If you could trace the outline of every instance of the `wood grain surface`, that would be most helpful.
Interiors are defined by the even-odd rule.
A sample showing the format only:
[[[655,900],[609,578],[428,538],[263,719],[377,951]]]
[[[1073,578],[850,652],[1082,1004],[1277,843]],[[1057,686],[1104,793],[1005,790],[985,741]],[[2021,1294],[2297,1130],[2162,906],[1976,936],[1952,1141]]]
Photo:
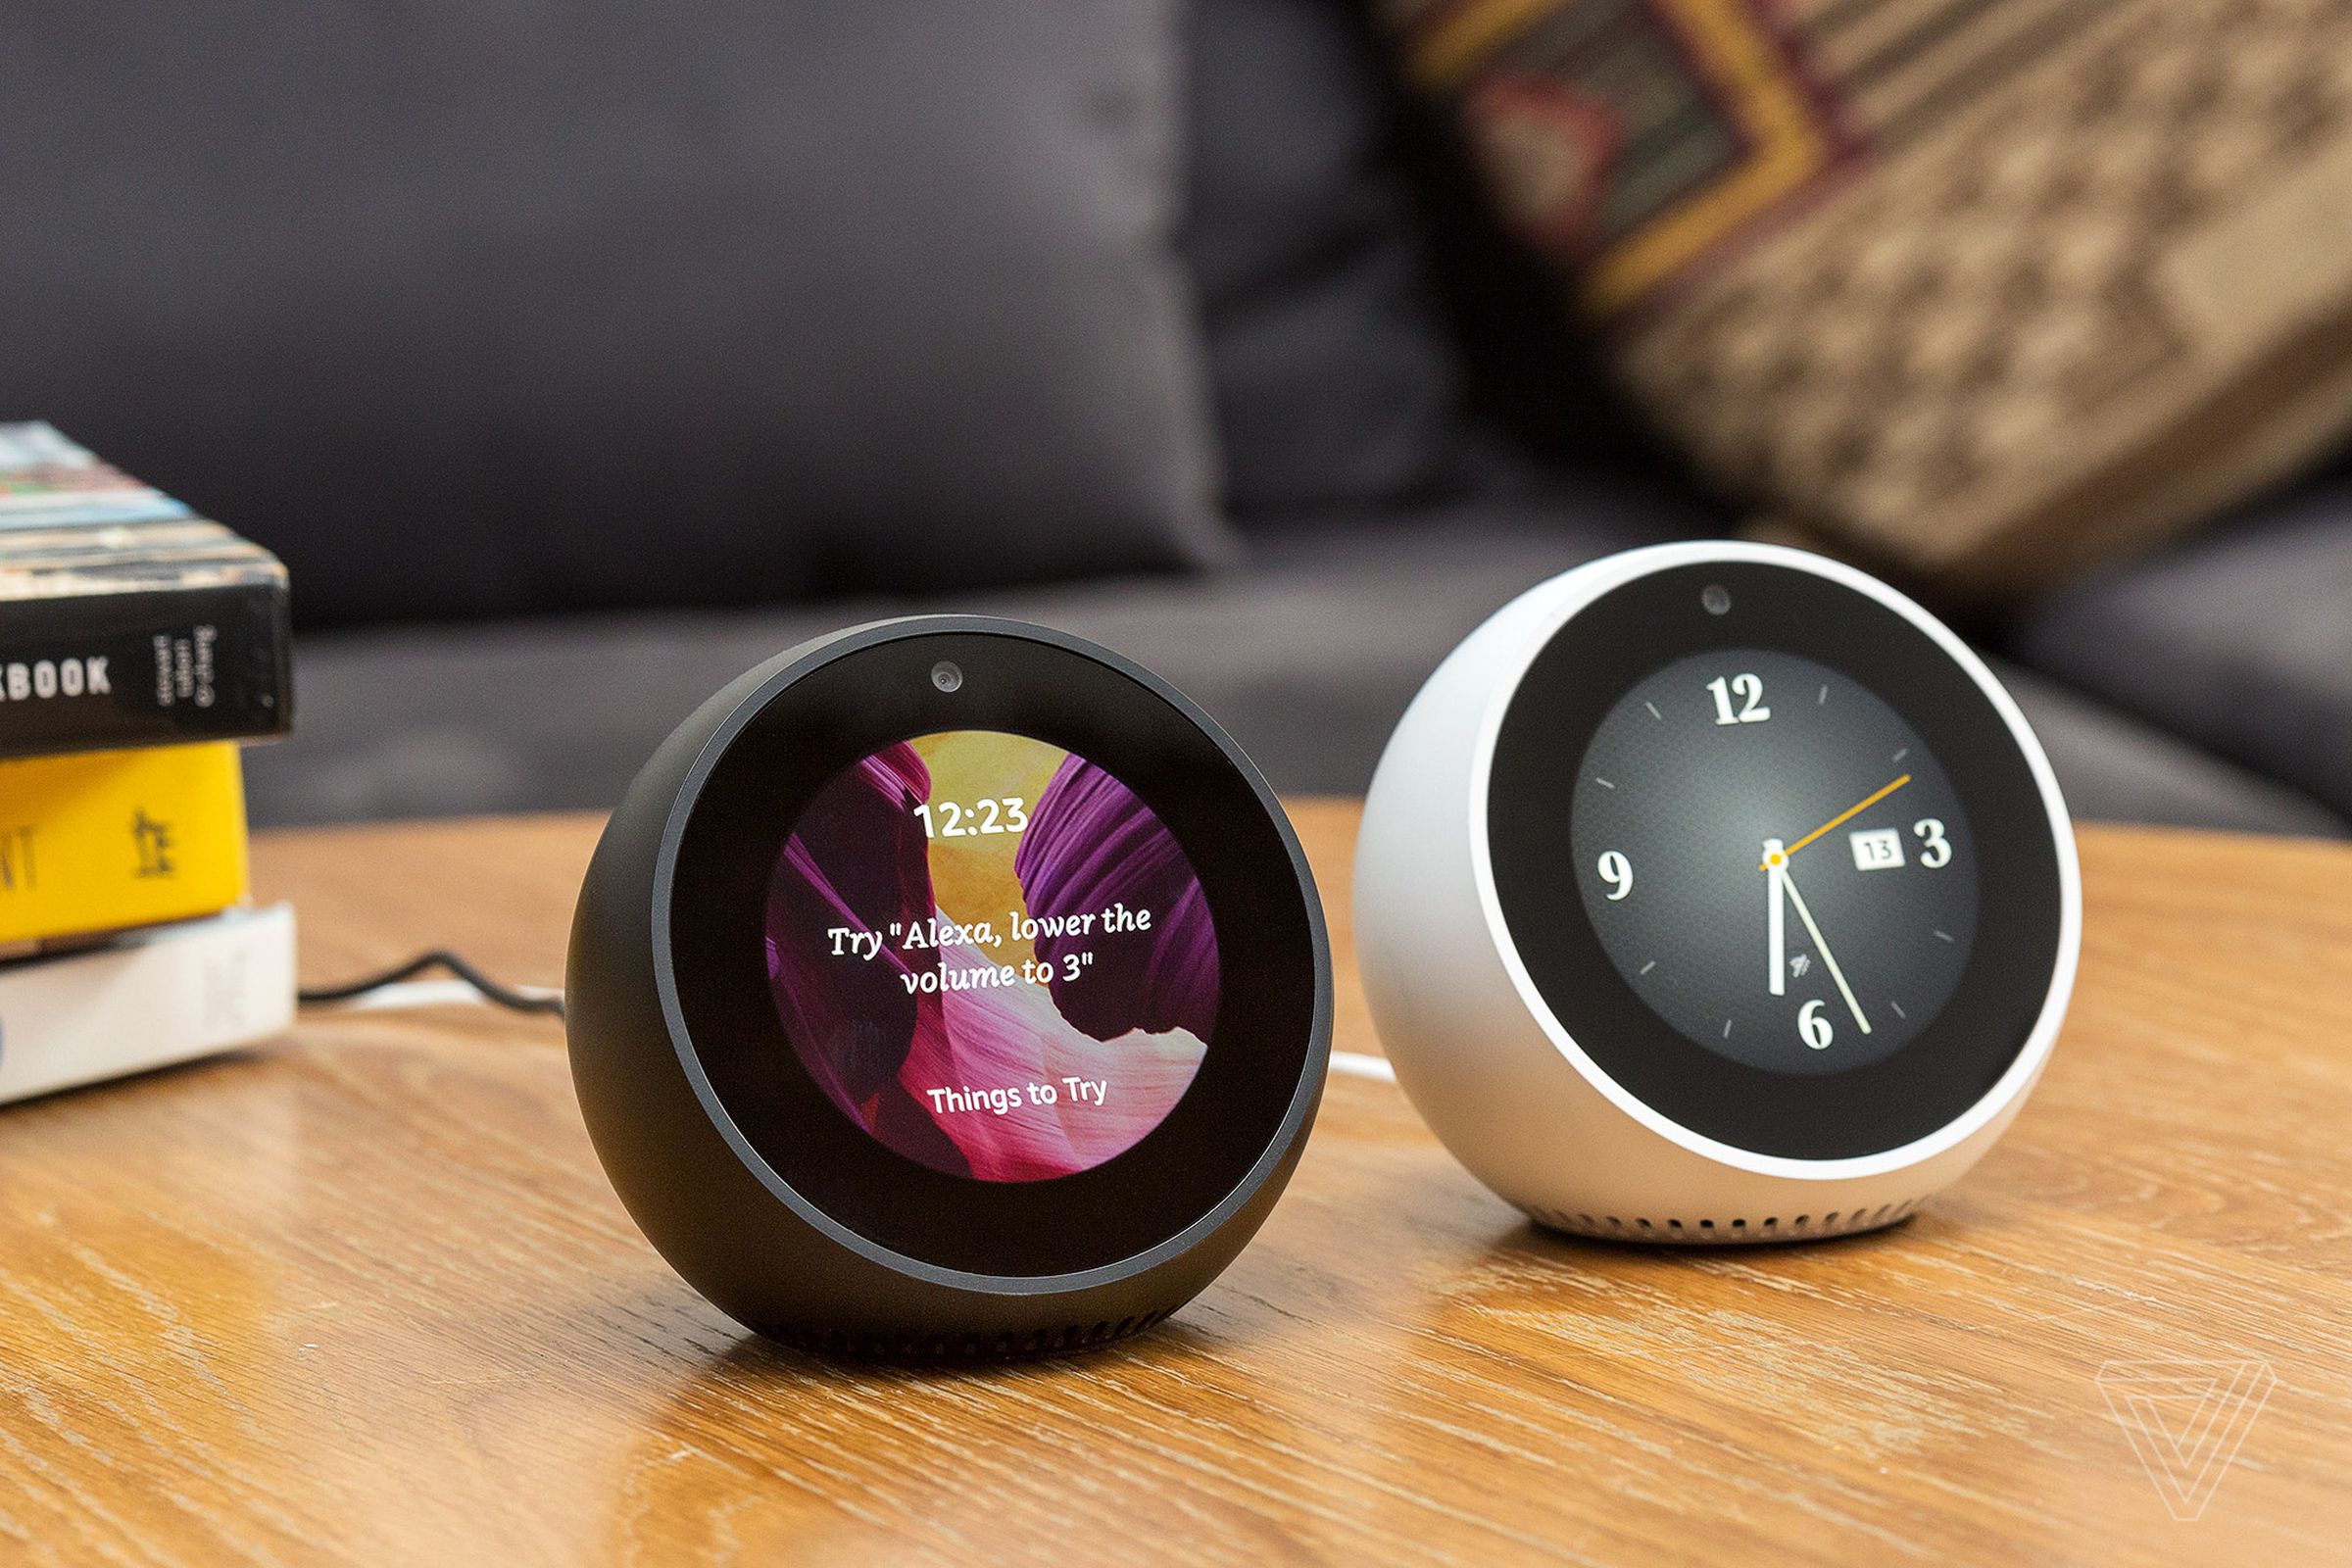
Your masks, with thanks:
[[[1637,1250],[1542,1234],[1465,1176],[1387,1085],[1338,1079],[1289,1197],[1233,1270],[1162,1330],[1091,1357],[980,1372],[833,1366],[753,1342],[669,1274],[611,1198],[578,1122],[556,1024],[460,1005],[393,1015],[310,1015],[286,1041],[247,1054],[0,1112],[0,1562],[27,1563],[1356,1562],[2324,1562],[2352,1555],[2352,849],[2188,835],[2086,831],[2087,946],[2076,1009],[2037,1099],[1971,1179],[1896,1231],[1838,1243],[1721,1252]],[[323,981],[445,941],[516,979],[554,982],[593,822],[575,818],[323,831],[265,839],[256,852],[263,892],[298,902],[309,976]],[[2276,1384],[2195,1521],[2177,1520],[2100,1390],[2103,1364],[2264,1363]],[[1298,807],[1340,943],[1340,1046],[1374,1050],[1346,937],[1351,805]],[[2220,1455],[2174,1401],[2181,1480]]]

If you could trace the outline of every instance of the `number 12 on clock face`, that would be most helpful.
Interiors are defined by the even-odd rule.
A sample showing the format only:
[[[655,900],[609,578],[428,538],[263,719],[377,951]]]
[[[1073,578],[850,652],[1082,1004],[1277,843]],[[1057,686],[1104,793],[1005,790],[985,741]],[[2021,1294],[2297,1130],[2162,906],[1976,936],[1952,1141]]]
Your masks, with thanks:
[[[1754,673],[1742,672],[1727,678],[1719,676],[1706,683],[1716,705],[1716,723],[1723,726],[1769,721],[1773,710],[1762,703],[1764,692],[1762,679]]]

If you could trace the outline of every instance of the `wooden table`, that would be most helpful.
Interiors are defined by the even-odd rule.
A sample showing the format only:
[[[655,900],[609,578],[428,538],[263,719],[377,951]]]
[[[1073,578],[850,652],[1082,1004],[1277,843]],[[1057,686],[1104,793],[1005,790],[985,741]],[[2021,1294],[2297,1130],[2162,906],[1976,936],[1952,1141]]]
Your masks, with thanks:
[[[14,1109],[0,1123],[0,1559],[10,1563],[928,1561],[2229,1562],[2238,1567],[2352,1559],[2352,849],[2097,829],[2084,834],[2088,942],[2076,1010],[2041,1090],[2007,1140],[1960,1189],[1894,1232],[1831,1245],[1699,1253],[1580,1244],[1535,1231],[1454,1166],[1390,1086],[1338,1080],[1289,1197],[1236,1267],[1163,1330],[1090,1358],[981,1372],[831,1366],[751,1341],[670,1275],[611,1198],[577,1120],[556,1024],[460,1005],[401,1015],[312,1016],[284,1043],[243,1056]],[[552,819],[281,835],[258,847],[262,890],[301,906],[309,975],[335,978],[447,941],[516,979],[554,981],[592,821]],[[2178,1521],[2101,1391],[2101,1366],[2113,1362],[2265,1364],[2276,1384],[2230,1465],[2171,1404],[2182,1486],[2213,1461],[2202,1519]],[[1350,805],[1309,802],[1298,810],[1340,943],[1340,1046],[1374,1050],[1347,938]]]

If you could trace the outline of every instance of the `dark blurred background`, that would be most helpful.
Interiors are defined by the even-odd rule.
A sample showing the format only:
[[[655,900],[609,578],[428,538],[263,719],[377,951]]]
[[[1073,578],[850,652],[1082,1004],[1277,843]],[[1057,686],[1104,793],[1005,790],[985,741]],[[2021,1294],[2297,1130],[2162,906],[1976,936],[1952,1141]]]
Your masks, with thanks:
[[[2352,413],[2351,18],[2303,6],[2275,68],[2156,91],[2218,51],[2219,6],[2081,6],[2073,31],[1999,29],[2004,4],[1923,8],[1915,48],[1861,43],[1873,3],[1725,7],[1786,65],[1787,81],[1726,90],[1674,0],[1564,0],[1512,11],[1444,0],[1109,0],[994,5],[274,3],[41,8],[10,19],[0,59],[0,416],[41,419],[282,554],[295,577],[300,712],[295,738],[249,758],[258,823],[609,806],[661,735],[725,678],[805,636],[908,609],[966,609],[1035,617],[1120,648],[1190,691],[1291,791],[1357,791],[1417,684],[1463,634],[1521,588],[1600,553],[1663,538],[1767,531],[1874,564],[1958,618],[2021,698],[2080,815],[2328,835],[2352,821],[2352,481],[2338,457]]]

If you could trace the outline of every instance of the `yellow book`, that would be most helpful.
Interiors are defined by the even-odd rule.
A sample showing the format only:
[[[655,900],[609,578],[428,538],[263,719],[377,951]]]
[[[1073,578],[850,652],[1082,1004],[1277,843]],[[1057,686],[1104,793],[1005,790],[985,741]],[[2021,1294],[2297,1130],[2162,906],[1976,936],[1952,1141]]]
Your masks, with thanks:
[[[230,743],[39,758],[0,762],[0,946],[212,914],[243,900],[248,888],[247,835],[238,749]]]

